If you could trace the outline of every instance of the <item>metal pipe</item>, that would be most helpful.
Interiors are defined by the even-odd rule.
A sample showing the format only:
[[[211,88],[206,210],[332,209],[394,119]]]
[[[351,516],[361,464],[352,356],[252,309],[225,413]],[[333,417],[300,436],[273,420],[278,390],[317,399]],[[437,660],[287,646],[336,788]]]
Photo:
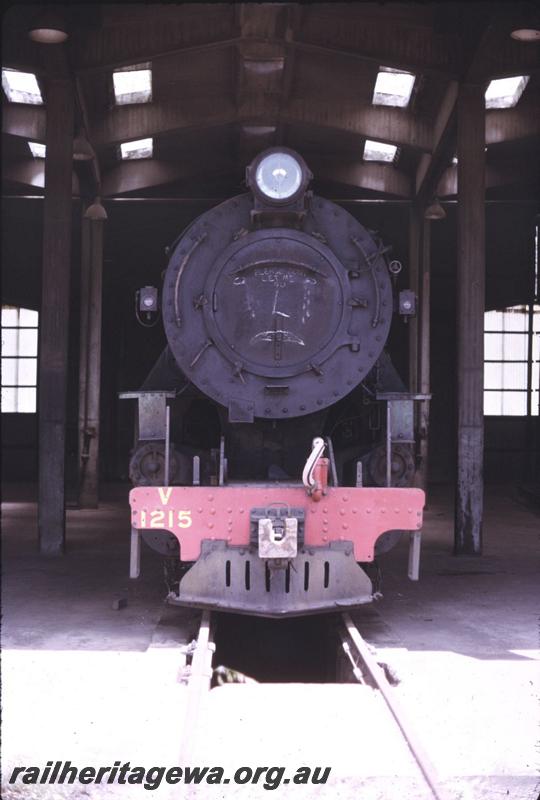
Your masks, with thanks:
[[[392,472],[392,448],[391,415],[391,401],[387,400],[386,404],[386,485],[391,488]]]
[[[164,477],[164,485],[169,487],[170,477],[170,406],[166,404],[165,413],[165,454]]]

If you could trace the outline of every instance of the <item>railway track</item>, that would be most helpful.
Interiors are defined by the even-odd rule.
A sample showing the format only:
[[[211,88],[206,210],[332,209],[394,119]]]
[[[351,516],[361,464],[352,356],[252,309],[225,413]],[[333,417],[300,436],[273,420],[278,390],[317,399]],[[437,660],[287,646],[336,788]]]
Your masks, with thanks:
[[[198,742],[197,734],[200,728],[200,722],[205,712],[207,698],[211,685],[213,671],[212,662],[215,651],[214,635],[215,631],[215,621],[211,612],[203,610],[196,640],[186,650],[186,654],[191,661],[187,669],[187,698],[180,750],[180,757],[179,764],[190,764]]]
[[[410,721],[385,673],[348,613],[343,613],[340,617],[342,647],[351,664],[354,677],[361,683],[370,682],[380,692],[425,780],[435,800],[448,800],[447,796],[440,784],[434,767],[418,737]]]
[[[446,791],[440,784],[436,771],[409,718],[388,678],[384,667],[380,665],[370,645],[366,642],[349,614],[343,613],[335,617],[339,644],[350,665],[352,675],[359,684],[368,685],[377,690],[396,724],[434,800],[451,800]],[[197,747],[201,723],[204,719],[214,670],[212,664],[216,650],[215,637],[217,622],[217,615],[205,610],[201,616],[197,637],[189,647],[187,653],[192,662],[187,668],[187,697],[179,764],[190,764]]]

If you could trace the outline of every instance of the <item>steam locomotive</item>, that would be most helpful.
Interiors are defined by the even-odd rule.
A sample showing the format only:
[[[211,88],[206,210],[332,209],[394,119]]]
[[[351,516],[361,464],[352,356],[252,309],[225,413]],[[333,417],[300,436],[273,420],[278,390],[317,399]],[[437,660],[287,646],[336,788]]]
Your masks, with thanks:
[[[121,395],[138,401],[138,441],[130,462],[132,530],[131,577],[139,576],[141,538],[165,556],[169,603],[273,617],[300,615],[354,607],[372,600],[374,588],[368,573],[376,557],[394,546],[403,531],[411,531],[411,577],[416,578],[424,494],[412,485],[414,474],[414,395],[408,394],[385,348],[396,303],[392,277],[401,266],[389,260],[389,249],[341,207],[309,191],[312,174],[299,154],[286,148],[273,148],[258,155],[246,170],[248,193],[229,199],[198,217],[172,245],[160,303],[167,345],[139,391]],[[138,293],[137,306],[142,323],[158,312],[158,290],[146,286]],[[402,314],[413,313],[414,294],[401,291],[397,305]]]

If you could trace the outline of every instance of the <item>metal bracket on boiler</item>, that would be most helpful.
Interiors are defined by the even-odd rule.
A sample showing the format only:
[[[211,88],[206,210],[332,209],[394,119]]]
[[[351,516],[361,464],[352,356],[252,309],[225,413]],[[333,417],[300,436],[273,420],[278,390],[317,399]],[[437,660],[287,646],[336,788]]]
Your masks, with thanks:
[[[386,485],[390,488],[392,479],[391,475],[392,449],[392,444],[414,444],[415,440],[414,421],[414,402],[430,400],[432,395],[401,392],[386,392],[377,394],[375,399],[385,401],[387,405],[386,422],[386,447],[387,457],[386,462],[387,478]]]
[[[170,408],[167,404],[167,400],[176,397],[175,391],[164,391],[160,392],[154,391],[141,390],[130,392],[122,392],[118,395],[121,400],[135,399],[138,401],[137,436],[138,441],[163,441],[165,446],[164,485],[169,486],[170,468]],[[130,552],[130,579],[137,579],[140,575],[140,565],[141,531],[132,527],[131,531]]]
[[[141,390],[139,391],[131,391],[118,393],[119,399],[125,400],[132,399],[138,400],[138,439],[145,441],[166,440],[166,418],[167,400],[176,397],[175,391],[165,391]]]
[[[392,445],[397,444],[415,444],[414,417],[414,402],[429,401],[432,395],[401,392],[386,392],[377,394],[377,400],[385,401],[387,405],[386,422],[386,485],[390,488],[392,481]],[[410,532],[409,543],[408,576],[410,580],[417,581],[419,577],[421,538],[421,531]]]

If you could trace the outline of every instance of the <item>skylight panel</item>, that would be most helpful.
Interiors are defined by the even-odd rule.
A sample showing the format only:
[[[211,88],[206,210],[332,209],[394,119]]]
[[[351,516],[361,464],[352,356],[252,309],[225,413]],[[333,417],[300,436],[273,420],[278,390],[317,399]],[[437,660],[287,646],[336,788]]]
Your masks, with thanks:
[[[124,160],[132,159],[151,158],[153,154],[153,138],[147,138],[139,140],[123,143],[120,146],[121,158]]]
[[[519,100],[529,80],[529,76],[516,76],[505,78],[492,80],[489,84],[485,93],[485,105],[487,109],[504,108],[509,108],[515,106]]]
[[[10,102],[30,104],[43,104],[41,92],[34,73],[29,73],[8,69],[2,69],[2,87],[7,97]]]
[[[44,144],[32,142],[28,142],[29,148],[34,158],[46,158],[46,147]]]
[[[364,150],[364,160],[373,161],[391,162],[394,160],[397,150],[397,146],[375,141],[366,140]]]
[[[414,74],[385,67],[381,67],[376,80],[373,97],[372,101],[374,105],[380,105],[406,108],[409,102],[416,77]]]
[[[113,82],[116,105],[127,104],[144,103],[152,101],[152,72],[149,65],[139,65],[113,72]]]

